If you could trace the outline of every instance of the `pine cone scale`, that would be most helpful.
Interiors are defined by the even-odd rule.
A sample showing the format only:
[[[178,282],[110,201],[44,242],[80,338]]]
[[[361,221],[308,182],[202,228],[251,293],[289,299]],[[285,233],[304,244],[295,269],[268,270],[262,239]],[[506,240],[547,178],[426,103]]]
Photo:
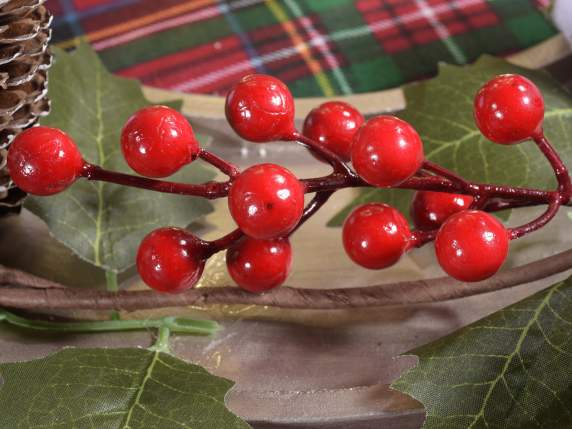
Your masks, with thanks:
[[[46,0],[0,0],[0,214],[18,211],[25,194],[13,186],[6,168],[6,159],[7,149],[17,133],[36,124],[41,116],[47,115],[49,109],[49,101],[47,97],[47,69],[51,66],[52,59],[48,46],[51,35],[51,25],[53,17],[43,5]]]

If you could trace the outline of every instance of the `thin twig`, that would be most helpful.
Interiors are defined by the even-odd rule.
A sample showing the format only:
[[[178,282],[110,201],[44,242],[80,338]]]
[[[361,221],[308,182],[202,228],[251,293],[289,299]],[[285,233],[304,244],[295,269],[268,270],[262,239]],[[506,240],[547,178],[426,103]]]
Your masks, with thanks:
[[[179,294],[160,294],[150,290],[140,291],[123,291],[113,294],[92,289],[66,288],[38,290],[33,288],[17,287],[0,287],[0,306],[14,308],[37,310],[84,309],[103,310],[119,310],[130,311],[165,307],[200,306],[214,304],[234,304],[263,305],[283,308],[304,309],[342,309],[362,307],[376,307],[430,303],[466,297],[499,290],[533,282],[572,269],[572,249],[563,252],[519,267],[506,270],[485,281],[473,283],[463,283],[447,277],[384,284],[380,285],[354,288],[326,289],[311,289],[284,287],[259,295],[249,293],[235,287],[211,287],[195,289]]]

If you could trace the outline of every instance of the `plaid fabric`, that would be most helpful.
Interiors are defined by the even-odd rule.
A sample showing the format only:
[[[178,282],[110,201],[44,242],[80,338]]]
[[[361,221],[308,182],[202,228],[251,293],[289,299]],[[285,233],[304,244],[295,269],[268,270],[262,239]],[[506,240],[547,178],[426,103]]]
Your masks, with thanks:
[[[461,64],[471,62],[484,52],[503,55],[528,47],[554,35],[556,31],[538,9],[537,0],[231,0],[48,0],[47,5],[55,13],[54,42],[64,47],[72,47],[82,36],[86,36],[111,70],[120,75],[136,78],[149,85],[187,92],[224,94],[237,79],[248,73],[258,72],[272,74],[285,81],[296,96],[317,96],[381,90],[434,74],[439,61]]]

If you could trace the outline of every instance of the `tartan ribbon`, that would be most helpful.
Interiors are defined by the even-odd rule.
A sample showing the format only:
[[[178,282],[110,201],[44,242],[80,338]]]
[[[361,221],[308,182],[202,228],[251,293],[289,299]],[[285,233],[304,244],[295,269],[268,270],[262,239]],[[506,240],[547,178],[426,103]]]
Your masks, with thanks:
[[[245,74],[257,72],[271,74],[285,81],[296,96],[327,96],[385,89],[435,74],[439,61],[460,64],[471,62],[484,53],[504,55],[526,48],[557,33],[539,10],[536,0],[188,0],[47,0],[47,6],[55,13],[54,43],[67,48],[73,47],[81,37],[86,37],[99,52],[108,68],[117,74],[138,79],[147,85],[186,92],[224,94],[235,81]]]

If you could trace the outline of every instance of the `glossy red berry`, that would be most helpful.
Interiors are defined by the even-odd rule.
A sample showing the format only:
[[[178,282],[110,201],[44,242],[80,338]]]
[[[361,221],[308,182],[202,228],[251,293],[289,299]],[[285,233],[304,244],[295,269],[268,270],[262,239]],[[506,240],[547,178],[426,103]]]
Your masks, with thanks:
[[[493,78],[480,88],[476,95],[474,102],[474,115],[475,121],[482,134],[491,141],[502,144],[514,144],[530,138],[541,130],[544,116],[544,101],[540,91],[533,82],[523,76],[512,74],[504,74]]]
[[[56,194],[66,189],[80,176],[84,161],[74,141],[65,133],[58,129],[41,126],[37,126],[22,132],[15,138],[8,152],[7,164],[12,180],[22,190],[31,194],[44,196]]]
[[[229,92],[226,99],[225,111],[228,122],[239,136],[252,142],[266,142],[280,140],[286,140],[292,137],[294,130],[294,103],[292,95],[286,85],[276,77],[260,74],[254,74],[243,77]]]
[[[407,221],[398,210],[386,204],[378,203],[368,203],[354,209],[343,224],[343,243],[346,252],[354,262],[366,268],[373,269],[385,268],[395,264],[409,247],[411,234]]]
[[[411,217],[416,228],[422,230],[435,230],[439,228],[445,220],[455,213],[468,209],[473,201],[473,197],[468,195],[445,193],[441,192],[423,191],[417,191],[414,196],[411,206]]]
[[[228,205],[233,218],[241,230],[250,237],[261,239],[269,239],[286,235],[299,223],[304,207],[304,189],[302,183],[286,168],[273,164],[260,164],[251,167],[242,172],[233,182],[228,197]]]
[[[130,167],[139,174],[149,177],[164,177],[172,175],[182,167],[195,159],[199,151],[199,144],[195,137],[191,126],[184,116],[177,111],[166,106],[150,106],[139,110],[129,118],[122,130],[121,137],[121,146],[124,157]]]
[[[238,286],[250,292],[263,292],[279,286],[285,281],[289,274],[292,262],[291,247],[288,238],[281,238],[266,240],[255,239],[248,237],[244,237],[236,242],[227,250],[226,261],[229,273]]]
[[[154,230],[144,238],[139,247],[136,261],[139,274],[146,284],[157,291],[174,293],[183,291],[193,287],[200,278],[204,268],[203,248],[199,239],[192,234],[180,228],[168,227]]]
[[[392,187],[398,185],[412,176],[418,171],[424,161],[423,145],[419,135],[411,125],[396,117],[382,115],[367,121],[359,130],[355,136],[351,151],[351,158],[353,166],[360,177],[369,184],[380,187]]]
[[[349,161],[351,157],[351,148],[354,136],[359,128],[363,124],[364,119],[360,112],[348,103],[337,101],[333,101],[324,103],[310,112],[306,118],[303,127],[303,134],[307,137],[319,143],[340,157],[345,161]]]
[[[492,276],[499,270],[507,257],[509,246],[509,238],[508,233],[504,225],[491,215],[483,211],[471,210],[466,210],[453,215],[441,226],[436,237],[435,244],[436,256],[443,270],[456,279],[468,282],[480,281]]]

